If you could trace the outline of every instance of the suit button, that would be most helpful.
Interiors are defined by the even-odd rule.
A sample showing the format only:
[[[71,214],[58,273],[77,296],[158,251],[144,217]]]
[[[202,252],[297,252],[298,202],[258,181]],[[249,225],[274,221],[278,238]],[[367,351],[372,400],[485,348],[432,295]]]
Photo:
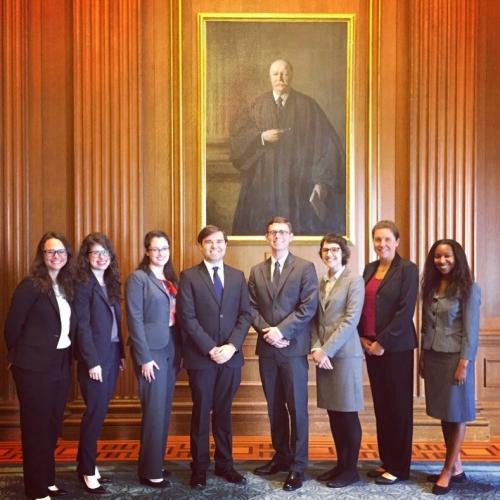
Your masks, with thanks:
[[[223,314],[221,314],[220,313],[219,318],[223,318]]]

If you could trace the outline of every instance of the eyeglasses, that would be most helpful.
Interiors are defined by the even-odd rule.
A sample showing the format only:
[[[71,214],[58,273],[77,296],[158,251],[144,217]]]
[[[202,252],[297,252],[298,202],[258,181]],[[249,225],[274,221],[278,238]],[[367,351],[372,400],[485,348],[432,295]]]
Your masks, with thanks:
[[[100,250],[89,251],[88,254],[91,255],[96,258],[101,257],[109,257],[110,254],[108,250],[104,249]]]
[[[151,247],[149,250],[150,252],[154,254],[167,253],[170,249],[169,247],[155,248],[157,247]]]
[[[49,250],[44,250],[43,253],[48,256],[51,257],[53,257],[57,255],[60,256],[65,256],[67,253],[66,249],[51,249]]]
[[[332,247],[330,248],[324,248],[320,251],[324,254],[332,253],[334,254],[341,253],[342,249],[339,247]]]
[[[287,230],[271,230],[267,232],[267,234],[274,237],[275,236],[280,235],[278,236],[283,236],[289,234],[289,231]]]

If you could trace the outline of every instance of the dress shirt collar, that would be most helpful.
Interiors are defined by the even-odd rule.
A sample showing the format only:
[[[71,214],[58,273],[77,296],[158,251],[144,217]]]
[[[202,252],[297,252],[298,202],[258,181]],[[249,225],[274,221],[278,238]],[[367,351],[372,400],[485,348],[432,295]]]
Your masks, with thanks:
[[[339,271],[338,271],[332,276],[329,275],[329,273],[326,273],[323,277],[323,281],[326,282],[333,280],[333,281],[337,281],[340,276],[344,271],[346,266],[345,265],[341,267]]]
[[[218,268],[218,275],[220,278],[222,283],[224,284],[224,264],[222,260],[218,262],[213,262],[213,263],[205,261],[204,259],[204,263],[207,269],[212,280],[213,282],[213,268],[216,267]]]
[[[280,96],[282,100],[282,106],[285,106],[287,100],[289,96],[289,94],[279,94],[274,91],[273,92],[274,101],[277,103],[277,100]]]

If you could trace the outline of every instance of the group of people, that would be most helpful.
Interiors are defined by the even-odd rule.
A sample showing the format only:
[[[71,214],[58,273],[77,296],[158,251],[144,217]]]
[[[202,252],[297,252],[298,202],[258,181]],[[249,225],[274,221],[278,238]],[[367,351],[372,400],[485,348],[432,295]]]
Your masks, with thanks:
[[[163,463],[176,376],[181,365],[187,370],[193,403],[190,436],[192,462],[190,486],[204,490],[210,461],[209,436],[211,428],[215,443],[215,474],[234,484],[243,485],[247,479],[233,467],[231,406],[241,380],[242,346],[251,325],[256,330],[259,370],[267,403],[274,457],[253,471],[262,477],[286,471],[283,489],[292,492],[302,486],[308,461],[308,355],[316,366],[318,407],[326,409],[337,453],[337,464],[317,478],[331,488],[342,488],[359,480],[357,465],[362,433],[358,413],[363,407],[362,369],[366,358],[376,420],[381,466],[367,473],[378,484],[388,485],[408,479],[411,465],[414,353],[417,341],[413,318],[419,287],[417,266],[396,253],[401,235],[392,221],[379,221],[371,231],[377,260],[367,265],[361,278],[347,268],[351,248],[344,237],[332,233],[324,236],[318,250],[327,272],[319,281],[313,264],[289,252],[293,236],[291,223],[283,217],[273,217],[267,225],[266,236],[272,256],[251,268],[248,284],[243,273],[224,262],[228,239],[221,228],[209,225],[202,229],[196,238],[203,261],[177,276],[172,260],[170,238],[164,231],[151,231],[144,237],[144,255],[136,271],[128,277],[125,289],[128,335],[135,368],[142,411],[141,440],[138,469],[140,483],[157,489],[171,486]],[[71,358],[78,360],[78,380],[86,407],[81,421],[77,471],[85,491],[102,495],[110,478],[102,477],[96,464],[96,445],[125,357],[120,308],[120,276],[116,254],[109,239],[102,233],[91,233],[83,239],[77,259],[65,236],[50,231],[40,239],[30,273],[16,288],[5,324],[5,339],[20,406],[25,493],[31,498],[43,499],[68,494],[56,485],[54,452],[69,390]],[[453,483],[467,481],[459,456],[467,421],[475,419],[473,366],[478,344],[480,289],[473,281],[463,248],[455,240],[438,240],[429,251],[422,274],[422,336],[419,372],[424,379],[428,415],[440,419],[447,451],[442,473],[429,477],[435,494],[445,494]]]

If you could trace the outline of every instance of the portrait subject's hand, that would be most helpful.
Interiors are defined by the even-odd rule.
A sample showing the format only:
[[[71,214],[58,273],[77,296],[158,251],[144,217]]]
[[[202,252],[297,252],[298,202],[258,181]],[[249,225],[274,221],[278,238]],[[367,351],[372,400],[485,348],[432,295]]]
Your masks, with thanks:
[[[316,183],[313,189],[313,192],[316,192],[320,200],[325,200],[327,196],[328,189],[326,185],[320,183]]]
[[[145,363],[141,365],[141,373],[147,382],[150,382],[155,379],[154,369],[155,369],[159,370],[159,366],[157,364],[153,359],[151,362]]]
[[[93,380],[101,382],[103,381],[102,376],[102,369],[100,365],[98,365],[94,367],[89,369],[89,377]]]
[[[271,143],[275,143],[279,141],[283,135],[284,134],[284,130],[280,129],[270,129],[263,132],[262,132],[261,136],[263,141]]]
[[[372,342],[368,350],[368,353],[372,355],[378,356],[382,356],[383,355],[385,351],[382,345],[380,344],[376,341]]]

